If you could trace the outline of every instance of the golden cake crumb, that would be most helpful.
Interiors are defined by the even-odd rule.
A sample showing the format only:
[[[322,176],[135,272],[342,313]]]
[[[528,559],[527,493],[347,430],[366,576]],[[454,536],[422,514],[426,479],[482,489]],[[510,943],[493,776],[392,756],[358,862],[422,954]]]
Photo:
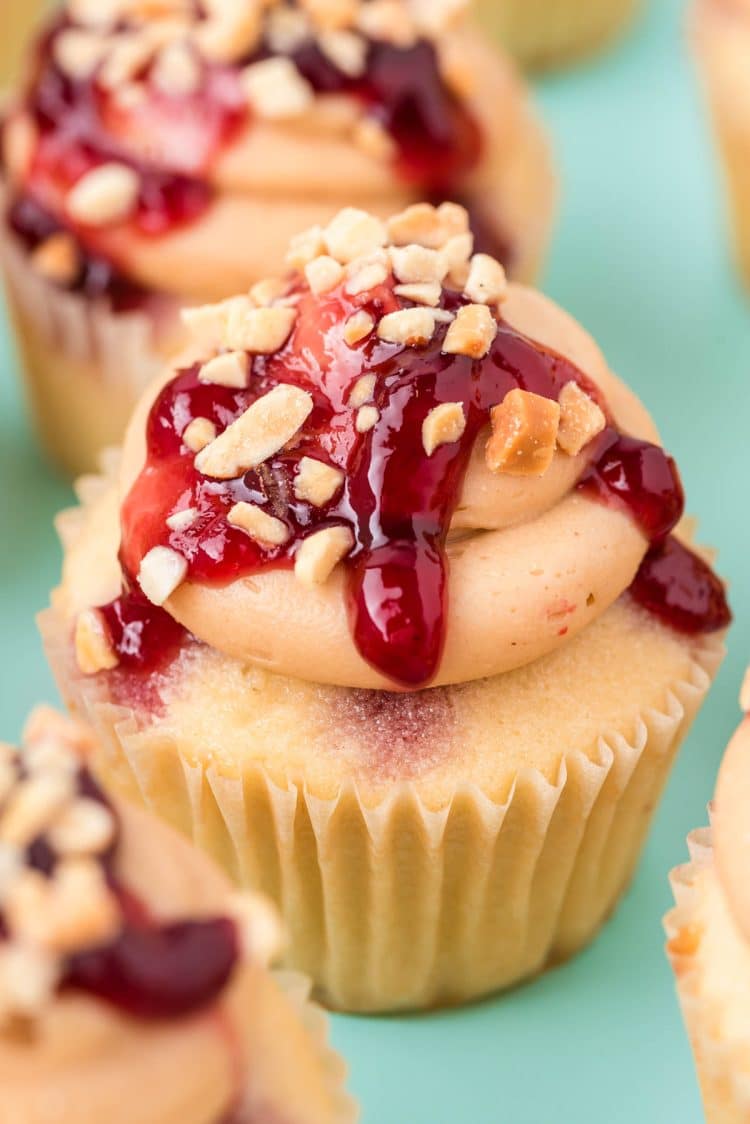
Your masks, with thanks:
[[[464,433],[466,425],[466,420],[462,403],[444,403],[433,408],[428,414],[423,423],[422,430],[422,440],[424,449],[428,457],[441,445],[458,441]]]
[[[210,384],[239,389],[246,387],[249,365],[248,355],[243,351],[231,351],[217,356],[202,365],[198,377],[202,383]]]
[[[74,645],[77,664],[81,672],[86,675],[93,675],[104,670],[110,670],[118,666],[119,660],[113,648],[107,632],[102,614],[97,609],[88,609],[79,613],[75,624]]]
[[[351,550],[354,544],[353,534],[349,528],[340,526],[322,529],[305,538],[297,550],[295,558],[295,577],[306,586],[311,587],[325,583],[335,568]]]
[[[570,455],[576,455],[596,436],[606,427],[606,418],[600,407],[575,381],[571,380],[563,388],[559,397],[560,419],[557,440],[561,449]]]
[[[242,501],[235,504],[228,513],[227,520],[229,524],[241,530],[254,540],[262,545],[271,547],[284,545],[290,539],[290,531],[286,524],[281,520],[269,514],[258,506],[247,502]]]
[[[297,433],[313,409],[313,400],[310,394],[298,387],[281,383],[255,402],[196,456],[196,466],[204,475],[220,479],[230,479],[258,466],[281,450]]]
[[[113,162],[100,166],[85,174],[68,193],[66,203],[68,213],[74,221],[91,226],[102,226],[122,221],[129,217],[136,204],[140,189],[140,180],[135,171],[125,165]]]
[[[299,461],[298,471],[294,484],[295,497],[302,501],[308,502],[317,507],[325,506],[332,499],[342,486],[344,481],[344,474],[341,470],[310,457],[304,457]]]
[[[542,476],[550,466],[555,452],[560,414],[558,402],[530,392],[515,388],[506,395],[502,403],[491,409],[492,434],[486,445],[486,462],[491,471],[522,476]]]
[[[183,582],[187,572],[187,562],[184,557],[169,547],[158,546],[151,549],[144,557],[141,562],[138,575],[139,584],[146,597],[155,605],[161,606]]]
[[[450,326],[446,334],[442,349],[444,353],[463,355],[476,359],[482,358],[488,353],[497,334],[498,326],[489,308],[482,304],[471,304],[459,308],[454,321]]]

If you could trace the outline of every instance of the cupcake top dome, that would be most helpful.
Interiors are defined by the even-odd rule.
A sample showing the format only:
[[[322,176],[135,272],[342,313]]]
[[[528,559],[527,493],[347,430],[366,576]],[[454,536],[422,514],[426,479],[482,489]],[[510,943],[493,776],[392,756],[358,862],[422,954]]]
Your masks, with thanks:
[[[4,133],[6,179],[12,188],[10,226],[38,256],[39,268],[49,276],[127,306],[145,290],[174,291],[176,280],[190,299],[214,299],[235,292],[266,272],[269,255],[294,229],[351,199],[364,200],[382,215],[418,196],[495,195],[512,190],[514,138],[523,125],[512,104],[524,101],[511,70],[462,23],[464,2],[409,0],[205,0],[69,0],[42,37],[30,61],[25,89],[9,112]],[[494,202],[478,220],[487,249],[512,257],[503,227],[514,223]]]
[[[683,495],[675,465],[658,445],[652,423],[636,399],[610,372],[596,346],[577,324],[539,293],[507,283],[502,267],[488,255],[474,254],[467,213],[455,204],[414,206],[384,222],[364,212],[346,209],[326,228],[309,230],[292,245],[286,279],[261,283],[246,296],[186,313],[194,338],[194,353],[145,397],[131,424],[122,463],[121,562],[126,594],[78,621],[79,662],[84,670],[147,665],[181,642],[182,628],[221,651],[293,676],[346,686],[406,688],[461,682],[514,669],[567,642],[627,590],[663,621],[687,635],[720,629],[730,621],[723,586],[706,564],[671,534],[683,513]]]

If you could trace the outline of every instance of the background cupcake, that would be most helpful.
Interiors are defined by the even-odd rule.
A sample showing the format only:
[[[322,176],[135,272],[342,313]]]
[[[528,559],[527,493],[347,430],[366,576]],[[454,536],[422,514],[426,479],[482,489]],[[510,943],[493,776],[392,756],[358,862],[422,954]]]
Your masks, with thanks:
[[[638,0],[476,0],[478,17],[500,43],[526,66],[539,68],[563,64],[597,49],[610,41],[625,28],[640,5]]]
[[[424,206],[396,215],[387,223],[351,208],[294,243],[297,273],[261,308],[242,298],[190,312],[202,360],[149,392],[132,421],[117,488],[104,479],[83,482],[84,508],[60,522],[67,553],[62,583],[42,624],[49,658],[68,704],[89,714],[105,735],[101,772],[199,840],[242,882],[264,886],[280,903],[291,928],[291,961],[311,972],[329,1003],[359,1009],[413,1007],[466,999],[506,986],[575,951],[593,935],[628,882],[671,761],[721,658],[720,634],[730,619],[722,584],[671,531],[682,514],[682,492],[674,464],[655,443],[652,423],[579,326],[537,292],[508,284],[497,261],[473,252],[466,214],[454,206]]]
[[[328,221],[345,202],[357,201],[384,215],[419,197],[460,198],[471,208],[485,249],[502,257],[514,277],[527,280],[537,273],[549,231],[554,191],[547,147],[514,70],[461,21],[455,8],[403,2],[265,4],[257,0],[207,4],[203,16],[181,0],[154,5],[126,0],[105,8],[70,2],[40,40],[31,63],[31,79],[9,110],[4,132],[6,213],[5,253],[10,298],[29,377],[31,398],[45,444],[60,463],[75,471],[93,467],[96,451],[121,435],[130,408],[179,338],[178,307],[243,292],[277,266],[292,234],[310,223]]]
[[[747,807],[750,796],[750,723],[747,716],[729,745],[721,767],[711,818],[712,828],[694,831],[688,839],[691,862],[673,870],[671,879],[677,905],[666,918],[667,951],[676,976],[679,997],[693,1049],[708,1124],[739,1124],[750,1116],[750,1087],[747,1061],[750,1050],[750,898],[748,891]],[[750,706],[750,679],[741,700],[745,712]]]
[[[0,819],[0,1067],[3,1089],[2,1119],[37,1124],[107,1120],[141,1124],[215,1124],[220,1120],[283,1120],[295,1124],[344,1124],[357,1116],[341,1086],[342,1066],[324,1044],[321,1015],[306,1004],[301,980],[288,995],[268,972],[268,959],[278,951],[281,933],[274,910],[260,899],[232,894],[229,884],[206,858],[142,811],[107,799],[89,774],[85,760],[93,745],[87,732],[49,711],[39,710],[29,721],[22,754],[4,745],[0,759],[3,809]]]

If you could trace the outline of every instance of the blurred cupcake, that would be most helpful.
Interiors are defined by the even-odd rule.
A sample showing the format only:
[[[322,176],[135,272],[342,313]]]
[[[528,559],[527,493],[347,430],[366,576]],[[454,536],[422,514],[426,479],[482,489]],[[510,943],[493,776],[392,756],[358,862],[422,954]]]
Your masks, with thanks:
[[[129,1124],[207,1124],[279,1121],[290,1124],[345,1124],[357,1116],[340,1086],[342,1066],[324,1044],[321,1014],[307,1004],[301,982],[289,980],[285,992],[268,971],[268,957],[277,951],[280,932],[275,913],[262,899],[236,895],[212,863],[170,830],[134,807],[108,799],[90,776],[86,761],[93,744],[85,729],[41,708],[30,719],[22,752],[0,745],[0,1076],[3,1091],[2,1120],[35,1124],[125,1121]]]
[[[598,49],[622,32],[640,5],[640,0],[477,0],[476,6],[479,19],[501,44],[525,66],[536,68],[556,66],[569,62]]]
[[[0,7],[0,91],[6,88],[12,80],[16,80],[23,53],[34,28],[47,4],[42,0],[26,0],[22,4],[10,0]]]
[[[5,269],[33,407],[45,445],[60,464],[75,472],[93,468],[98,450],[121,437],[130,409],[180,338],[178,308],[243,292],[276,268],[292,235],[307,224],[329,221],[345,202],[359,201],[383,216],[420,197],[462,199],[472,211],[482,247],[501,257],[514,277],[530,280],[539,268],[551,224],[554,188],[547,145],[516,74],[458,16],[459,4],[424,4],[417,0],[301,0],[293,4],[255,0],[211,0],[200,8],[187,0],[121,0],[102,4],[70,0],[36,47],[29,81],[9,111],[5,128]]]
[[[691,861],[673,871],[671,879],[677,905],[666,918],[667,951],[676,976],[679,997],[695,1057],[708,1124],[744,1124],[750,1117],[750,894],[748,879],[748,846],[747,813],[750,794],[750,675],[740,699],[747,716],[727,748],[718,779],[715,800],[711,808],[711,828],[696,830],[688,839]]]
[[[724,169],[732,228],[733,252],[746,284],[750,284],[750,162],[747,155],[750,144],[750,2],[746,0],[699,0],[693,11],[691,25],[694,50],[708,101]]]
[[[537,292],[510,284],[497,261],[473,250],[467,215],[456,205],[417,205],[384,222],[352,208],[294,241],[295,275],[264,287],[267,304],[242,297],[189,312],[199,359],[151,387],[133,418],[118,480],[90,478],[81,485],[82,508],[61,520],[66,552],[63,581],[42,624],[49,657],[69,706],[90,716],[106,740],[96,767],[115,785],[146,802],[208,849],[242,883],[263,887],[280,903],[291,930],[291,963],[310,971],[329,1004],[374,1010],[462,1001],[511,984],[576,951],[592,936],[629,880],[670,763],[720,660],[728,611],[721,582],[672,532],[684,503],[675,465],[658,446],[650,419],[578,325]]]

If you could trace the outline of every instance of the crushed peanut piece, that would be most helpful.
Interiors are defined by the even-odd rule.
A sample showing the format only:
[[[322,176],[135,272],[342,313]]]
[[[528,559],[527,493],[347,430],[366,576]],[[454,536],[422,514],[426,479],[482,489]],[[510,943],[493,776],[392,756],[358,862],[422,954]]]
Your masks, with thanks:
[[[432,307],[436,307],[440,301],[442,293],[442,286],[437,282],[429,283],[415,283],[398,285],[394,287],[394,294],[413,303]]]
[[[94,675],[104,670],[110,670],[118,666],[119,660],[113,648],[102,614],[97,609],[88,609],[79,613],[76,622],[74,644],[77,664],[83,675]]]
[[[280,278],[271,278],[259,281],[254,284],[249,291],[249,297],[252,303],[257,307],[269,307],[286,293],[288,289],[288,283]]]
[[[392,242],[397,246],[404,246],[413,243],[432,249],[440,250],[455,236],[467,233],[469,229],[468,214],[464,207],[451,203],[445,203],[436,208],[428,203],[418,203],[410,206],[400,213],[390,218],[388,222],[388,231]]]
[[[41,1013],[53,995],[59,979],[60,966],[56,958],[38,948],[7,941],[0,948],[0,995],[2,999],[0,1006],[0,1024],[5,1017],[33,1019]]]
[[[314,25],[324,30],[335,30],[351,26],[355,20],[360,7],[361,0],[300,0],[300,5],[309,16]]]
[[[100,854],[108,848],[114,839],[115,831],[114,817],[107,807],[97,800],[86,797],[77,797],[63,812],[47,833],[48,841],[56,853],[63,856]]]
[[[216,428],[213,422],[206,418],[200,417],[192,420],[184,430],[182,436],[183,443],[193,452],[198,453],[216,439]]]
[[[188,507],[172,514],[166,518],[165,523],[169,529],[178,533],[188,530],[196,522],[199,513],[197,508],[193,507]]]
[[[313,409],[313,400],[310,394],[298,387],[287,384],[280,384],[255,402],[196,456],[195,464],[199,471],[207,476],[220,479],[230,479],[258,466],[281,450],[298,432]]]
[[[442,403],[430,410],[423,423],[422,430],[422,442],[426,454],[429,458],[439,446],[456,442],[462,437],[466,427],[466,420],[462,403]]]
[[[151,79],[159,90],[171,97],[187,96],[196,92],[200,86],[202,74],[201,67],[195,53],[185,41],[175,41],[166,45],[159,54],[151,73]]]
[[[169,547],[158,546],[151,549],[141,561],[138,576],[139,585],[149,601],[158,606],[162,606],[183,582],[187,573],[187,561],[183,556]]]
[[[86,173],[68,193],[66,203],[68,213],[74,221],[91,226],[103,226],[122,221],[129,217],[137,202],[140,189],[140,180],[135,171],[123,164],[107,163]]]
[[[269,514],[256,505],[242,501],[234,505],[228,514],[227,519],[229,524],[241,530],[256,542],[269,547],[282,546],[290,539],[291,533],[287,525],[281,520]]]
[[[548,469],[554,456],[561,409],[556,401],[516,388],[507,393],[502,403],[491,409],[492,434],[487,443],[485,453],[486,463],[491,471],[522,476],[542,476]]]
[[[494,305],[502,301],[507,295],[508,283],[504,268],[491,256],[484,254],[476,254],[471,260],[469,274],[464,288],[464,292],[467,298],[476,304]]]
[[[18,183],[24,180],[30,171],[39,138],[38,130],[34,120],[29,113],[16,113],[8,119],[2,131],[3,162],[6,173],[12,183]]]
[[[225,346],[230,315],[236,307],[247,308],[249,301],[243,297],[234,297],[217,303],[185,308],[181,312],[182,321],[192,337],[201,347],[208,351],[218,350]]]
[[[347,30],[332,30],[319,34],[318,39],[318,45],[323,53],[340,72],[351,78],[361,77],[365,73],[368,47],[366,40],[361,36]]]
[[[356,418],[355,426],[358,433],[363,434],[372,430],[379,420],[379,412],[375,406],[369,405],[364,405],[359,408]]]
[[[34,870],[25,871],[12,889],[5,906],[11,934],[27,943],[62,954],[105,943],[116,935],[122,925],[122,917],[118,902],[107,886],[105,873],[97,862],[89,858],[66,858],[57,864],[53,877],[49,880]]]
[[[447,354],[463,355],[476,359],[484,357],[488,352],[497,334],[498,326],[489,308],[481,304],[470,304],[460,308],[444,339],[442,351]]]
[[[446,272],[452,281],[459,271],[467,270],[462,278],[461,290],[468,276],[469,268],[469,261],[473,253],[474,237],[470,231],[462,234],[455,235],[447,240],[440,252],[446,267]]]
[[[295,558],[295,576],[304,586],[311,587],[325,583],[335,568],[346,556],[354,545],[353,534],[349,528],[342,526],[336,526],[323,529],[312,534],[303,540],[297,550]]]
[[[286,263],[290,268],[301,272],[307,264],[317,257],[326,253],[326,245],[322,227],[316,225],[292,238],[286,258]]]
[[[408,283],[442,283],[448,271],[448,263],[441,252],[415,244],[411,244],[403,247],[393,247],[390,252],[394,274],[399,282]]]
[[[369,2],[361,5],[358,12],[357,21],[359,29],[371,39],[384,41],[403,48],[413,47],[417,37],[416,29],[410,19],[403,3],[393,0],[369,0]]]
[[[108,51],[97,76],[98,83],[108,91],[134,80],[153,57],[155,50],[155,43],[146,35],[136,33],[117,36]]]
[[[426,308],[410,308],[391,313],[383,317],[378,324],[378,337],[387,342],[403,344],[409,346],[419,346],[427,343],[432,338],[435,327],[435,318],[433,312]]]
[[[253,308],[249,301],[238,303],[230,310],[227,326],[225,343],[228,348],[258,354],[273,354],[281,349],[287,341],[292,331],[297,315],[296,309],[284,307]]]
[[[372,374],[361,376],[354,385],[349,396],[349,405],[357,409],[372,399],[374,393],[376,382],[376,376]]]
[[[302,76],[290,58],[274,57],[250,65],[241,73],[244,91],[254,110],[263,118],[270,120],[280,120],[299,116],[306,112],[314,101],[314,90]]]
[[[344,474],[341,470],[310,457],[305,456],[300,460],[296,477],[294,483],[294,493],[296,498],[302,501],[311,503],[314,507],[321,507],[330,502],[343,485],[344,479]]]
[[[322,294],[331,290],[342,282],[344,275],[344,270],[341,264],[329,255],[320,255],[305,266],[305,274],[311,290],[316,294]]]
[[[329,254],[343,264],[349,264],[358,258],[371,254],[387,244],[387,232],[383,223],[371,214],[355,208],[348,207],[341,210],[324,230],[323,235]]]
[[[199,23],[194,30],[194,38],[202,54],[210,61],[221,63],[233,63],[249,55],[258,44],[262,31],[260,6],[253,3],[243,2],[209,6],[209,18]]]
[[[70,800],[74,789],[74,782],[72,776],[61,771],[33,775],[16,786],[0,816],[0,839],[4,843],[25,848],[42,832]]]
[[[349,317],[344,326],[343,333],[343,337],[348,346],[352,347],[370,335],[375,326],[375,322],[372,316],[364,310],[359,310]]]
[[[469,0],[411,0],[410,9],[416,25],[422,34],[428,37],[438,37],[452,29],[467,12],[469,5]]]
[[[68,28],[54,38],[53,45],[53,53],[54,61],[65,76],[75,81],[90,77],[102,61],[108,49],[108,41],[100,35],[78,28]]]
[[[80,261],[78,249],[75,239],[68,232],[59,231],[43,241],[31,254],[31,263],[36,272],[49,281],[59,285],[69,285],[77,278],[80,271]]]
[[[571,456],[575,456],[606,427],[606,418],[599,405],[572,379],[563,388],[559,396],[560,421],[557,439],[560,448]]]
[[[373,254],[356,259],[348,267],[348,279],[344,290],[350,295],[358,295],[364,292],[368,292],[385,283],[389,275],[389,267],[387,263],[387,258],[383,250],[377,250]]]
[[[272,52],[277,55],[290,54],[306,40],[310,37],[310,24],[304,13],[294,9],[283,7],[274,7],[268,12],[265,32],[267,41]]]
[[[203,383],[239,389],[244,388],[247,384],[249,365],[248,355],[243,351],[230,351],[217,356],[202,365],[199,372],[199,381]]]

